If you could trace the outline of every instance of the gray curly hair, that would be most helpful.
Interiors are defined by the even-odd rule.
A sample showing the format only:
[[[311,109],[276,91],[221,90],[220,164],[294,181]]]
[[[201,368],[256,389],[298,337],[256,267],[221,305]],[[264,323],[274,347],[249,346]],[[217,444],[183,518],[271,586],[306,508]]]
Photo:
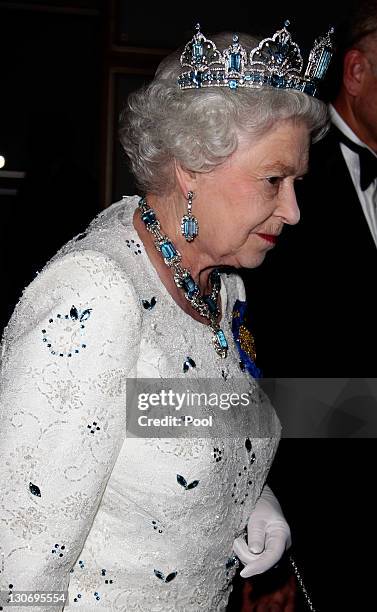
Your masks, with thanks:
[[[142,193],[169,193],[175,184],[174,161],[180,163],[185,169],[198,172],[207,172],[223,162],[237,149],[240,137],[249,137],[251,144],[259,139],[279,121],[290,119],[306,122],[314,143],[326,133],[328,127],[327,110],[325,104],[301,92],[267,87],[252,89],[205,88],[181,91],[177,84],[177,79],[182,70],[179,60],[182,50],[177,50],[162,61],[152,82],[129,96],[127,104],[120,117],[119,136],[123,147],[129,158],[133,174]],[[224,33],[208,37],[220,48],[225,48],[231,43],[232,33]],[[240,42],[249,51],[257,45],[260,40],[241,33]]]

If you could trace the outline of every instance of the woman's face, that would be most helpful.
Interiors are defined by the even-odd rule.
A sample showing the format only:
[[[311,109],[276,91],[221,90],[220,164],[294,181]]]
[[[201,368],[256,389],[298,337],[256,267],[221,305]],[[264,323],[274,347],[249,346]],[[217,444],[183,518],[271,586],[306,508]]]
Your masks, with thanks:
[[[305,123],[289,121],[278,122],[257,144],[250,145],[245,140],[241,142],[236,152],[223,164],[210,172],[197,175],[196,194],[193,204],[193,212],[198,218],[203,242],[201,246],[213,259],[219,263],[236,267],[255,267],[261,264],[266,254],[274,245],[285,224],[293,225],[299,221],[300,215],[295,196],[294,182],[305,174],[307,170],[310,135]]]

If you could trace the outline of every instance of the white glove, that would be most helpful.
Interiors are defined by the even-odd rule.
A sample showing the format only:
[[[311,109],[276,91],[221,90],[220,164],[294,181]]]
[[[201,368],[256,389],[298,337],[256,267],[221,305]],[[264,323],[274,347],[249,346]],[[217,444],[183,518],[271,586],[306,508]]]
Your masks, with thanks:
[[[235,539],[233,547],[234,552],[245,566],[240,575],[244,578],[263,573],[276,565],[282,556],[285,550],[291,546],[291,535],[289,526],[283,515],[282,510],[278,501],[269,487],[265,485],[252,513],[249,519],[247,528],[248,534],[247,541],[241,536]]]

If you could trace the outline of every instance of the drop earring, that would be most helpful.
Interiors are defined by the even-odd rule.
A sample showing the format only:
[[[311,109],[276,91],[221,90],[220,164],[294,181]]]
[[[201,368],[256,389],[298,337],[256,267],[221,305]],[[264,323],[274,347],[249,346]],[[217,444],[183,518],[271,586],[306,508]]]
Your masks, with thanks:
[[[198,221],[195,216],[192,215],[192,201],[194,196],[194,192],[189,191],[187,195],[187,214],[182,217],[181,224],[181,233],[185,238],[187,242],[192,242],[199,232],[199,228]]]

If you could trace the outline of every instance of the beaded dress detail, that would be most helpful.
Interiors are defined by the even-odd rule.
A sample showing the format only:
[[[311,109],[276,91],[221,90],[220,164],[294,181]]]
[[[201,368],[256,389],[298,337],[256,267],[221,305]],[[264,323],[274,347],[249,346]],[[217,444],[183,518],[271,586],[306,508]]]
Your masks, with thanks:
[[[245,300],[243,283],[237,275],[221,274],[222,327],[230,343],[227,358],[222,360],[212,349],[210,328],[188,316],[172,299],[150,262],[131,220],[140,197],[125,197],[98,215],[84,232],[73,238],[50,260],[23,293],[3,334],[1,347],[0,442],[0,591],[52,591],[69,589],[69,603],[64,606],[29,606],[30,612],[54,612],[58,610],[162,612],[225,611],[237,565],[232,549],[234,538],[242,534],[264,484],[279,441],[280,423],[272,406],[258,397],[256,381],[239,365],[239,352],[232,338],[232,309],[236,300]],[[183,439],[161,438],[138,439],[126,437],[126,378],[218,378],[219,392],[247,392],[255,398],[241,437]],[[255,437],[261,426],[269,435]]]

